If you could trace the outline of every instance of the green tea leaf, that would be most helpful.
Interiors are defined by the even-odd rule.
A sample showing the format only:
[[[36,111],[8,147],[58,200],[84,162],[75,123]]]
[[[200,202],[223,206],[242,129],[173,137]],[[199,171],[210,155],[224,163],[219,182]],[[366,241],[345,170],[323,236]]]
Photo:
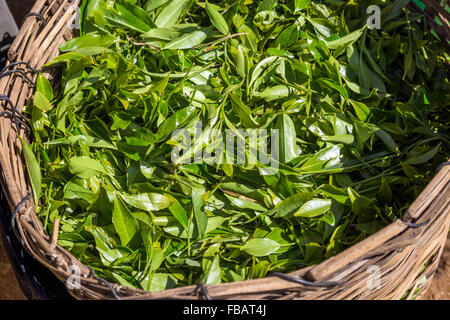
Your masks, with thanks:
[[[296,12],[304,9],[310,4],[311,0],[295,0],[295,10]]]
[[[53,107],[48,99],[42,92],[38,91],[37,91],[34,96],[34,105],[41,110],[46,111],[48,111],[52,109]]]
[[[376,129],[374,133],[381,139],[388,149],[392,152],[398,153],[399,151],[399,149],[397,145],[390,135],[385,131],[381,129]]]
[[[81,178],[90,178],[99,174],[106,173],[106,171],[100,161],[84,156],[79,157],[72,157],[69,161],[69,169],[71,173],[80,177]]]
[[[41,174],[41,169],[39,164],[33,152],[23,138],[19,136],[19,139],[21,143],[23,150],[25,161],[27,168],[28,175],[30,180],[33,192],[35,205],[37,205],[42,192],[41,183],[42,179]]]
[[[232,105],[233,109],[239,117],[241,120],[242,125],[246,128],[257,128],[259,125],[253,118],[251,115],[251,109],[243,103],[240,97],[234,94],[231,95],[232,101]]]
[[[62,52],[67,52],[72,51],[83,48],[96,47],[107,48],[111,46],[115,41],[115,37],[111,35],[100,35],[93,33],[87,34],[70,40],[62,44],[59,48]]]
[[[226,35],[229,33],[229,29],[228,25],[222,15],[212,6],[206,1],[206,11],[212,23],[222,34]]]
[[[406,160],[404,163],[410,165],[416,165],[428,162],[430,160],[436,155],[440,147],[440,144],[438,145],[432,149],[418,156],[413,157]]]
[[[196,224],[200,237],[202,238],[205,234],[208,222],[208,216],[205,211],[204,208],[204,203],[203,199],[195,192],[193,190],[191,194],[195,221],[196,219]]]
[[[289,97],[289,96],[293,94],[293,90],[289,87],[285,85],[278,85],[276,86],[267,88],[260,93],[255,93],[255,95],[260,97],[269,102],[280,99]]]
[[[188,220],[188,215],[186,211],[176,199],[172,199],[172,204],[168,207],[170,211],[175,218],[181,225],[182,227],[187,228]]]
[[[174,26],[189,3],[189,0],[172,0],[168,5],[164,7],[157,17],[155,21],[155,25],[159,28],[168,28]]]
[[[326,212],[331,208],[331,204],[332,204],[331,200],[327,199],[312,199],[301,206],[299,210],[295,212],[294,216],[307,217],[313,217],[324,214]]]
[[[379,198],[383,201],[387,203],[390,203],[392,200],[392,191],[387,182],[385,178],[383,177],[381,180],[381,185],[378,191]]]
[[[138,231],[138,226],[137,222],[129,210],[125,205],[120,198],[117,197],[114,201],[114,209],[112,217],[112,221],[114,225],[114,227],[120,238],[122,245],[126,246],[133,238]]]
[[[273,253],[279,249],[281,245],[277,242],[273,240],[264,238],[259,238],[257,239],[253,239],[246,242],[244,246],[241,247],[241,250],[251,255],[258,257],[266,256]]]
[[[136,16],[134,12],[129,11],[126,7],[116,3],[115,6],[119,14],[116,14],[113,10],[109,9],[103,9],[102,12],[103,18],[110,24],[114,26],[121,27],[137,32],[142,33],[148,32],[151,28],[147,21],[142,20],[139,16]],[[107,41],[105,45],[109,46]]]
[[[299,152],[298,147],[296,143],[296,131],[294,123],[290,117],[286,114],[281,114],[278,118],[275,128],[279,130],[279,136],[280,142],[279,146],[280,154],[280,163],[287,163],[298,156]]]
[[[363,29],[358,29],[346,35],[336,40],[325,42],[327,47],[332,50],[334,50],[340,48],[344,48],[349,45],[353,43],[360,38],[363,33]]]
[[[219,257],[219,255],[215,255],[211,265],[207,271],[203,280],[205,284],[219,284],[221,281],[221,272],[219,262],[220,262]]]
[[[36,86],[37,92],[40,92],[48,101],[52,100],[54,96],[52,87],[49,80],[40,73],[37,78],[36,82]]]
[[[365,121],[367,120],[371,113],[370,109],[364,104],[360,102],[352,100],[349,100],[354,109],[357,116],[361,121]]]
[[[165,46],[164,49],[189,49],[194,47],[202,43],[207,37],[206,33],[202,31],[197,31],[192,33],[186,34],[184,35],[179,38],[172,41]]]
[[[130,195],[128,194],[121,194],[121,196],[125,202],[129,205],[148,212],[153,211],[157,211],[168,208],[174,201],[170,198],[162,194],[152,193],[141,193],[139,194]]]
[[[271,215],[275,218],[285,217],[292,214],[305,202],[312,198],[313,193],[304,192],[300,192],[291,196],[280,202],[274,208],[270,210],[265,213],[267,215]]]
[[[343,148],[343,144],[338,144],[324,149],[318,152],[301,166],[301,170],[304,171],[313,171],[322,169],[324,167],[325,163],[332,159],[339,157],[341,153],[341,149]]]
[[[144,8],[145,11],[149,12],[154,10],[162,6],[170,1],[171,0],[147,0],[143,8]]]

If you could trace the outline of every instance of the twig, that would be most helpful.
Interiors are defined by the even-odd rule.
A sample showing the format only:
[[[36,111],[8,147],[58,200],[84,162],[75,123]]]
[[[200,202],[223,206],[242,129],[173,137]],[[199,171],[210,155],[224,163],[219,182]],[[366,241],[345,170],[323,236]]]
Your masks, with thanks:
[[[249,201],[255,203],[261,204],[260,202],[256,200],[239,194],[231,191],[225,190],[221,188],[217,188],[224,193],[240,199]]]
[[[235,33],[237,34],[232,34],[219,39],[211,42],[199,45],[192,48],[194,49],[203,48],[201,47],[210,46],[208,47],[203,50],[207,51],[211,50],[216,43],[222,42],[226,40],[230,39],[237,36],[248,35],[248,33]]]
[[[60,221],[57,217],[56,219],[55,217],[54,222],[52,236],[50,246],[51,250],[54,251],[54,248],[55,250],[57,244],[59,231]]]
[[[137,42],[133,40],[135,39],[131,38],[130,39],[134,45],[139,46],[147,46],[151,49],[154,50],[159,53],[161,50],[153,46],[148,43],[142,42]]]

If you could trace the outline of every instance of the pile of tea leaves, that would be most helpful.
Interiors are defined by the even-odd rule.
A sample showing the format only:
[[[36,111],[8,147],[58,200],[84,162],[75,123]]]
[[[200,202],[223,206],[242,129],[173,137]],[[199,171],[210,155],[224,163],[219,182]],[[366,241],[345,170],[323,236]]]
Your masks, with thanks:
[[[321,262],[399,219],[433,176],[438,165],[449,158],[450,90],[446,65],[448,58],[441,42],[425,28],[424,19],[406,7],[407,1],[226,0],[222,1],[163,0],[84,0],[81,9],[81,35],[61,45],[61,54],[45,67],[63,70],[54,88],[44,74],[38,76],[35,97],[26,110],[33,127],[34,138],[30,146],[23,145],[39,217],[50,235],[56,218],[61,220],[58,243],[108,281],[151,291],[199,283],[212,284],[260,278],[275,272],[289,272]],[[245,148],[245,161],[238,162],[238,142],[224,151],[226,142],[210,132],[235,131],[242,146],[250,129],[268,134],[257,139],[258,148],[270,141],[265,160],[249,161],[253,149]],[[381,10],[381,29],[369,29],[367,6],[378,5]],[[183,144],[180,128],[194,137],[181,158],[172,158],[174,148]],[[269,153],[270,145],[278,147],[279,155]],[[180,161],[199,156],[200,161]]]

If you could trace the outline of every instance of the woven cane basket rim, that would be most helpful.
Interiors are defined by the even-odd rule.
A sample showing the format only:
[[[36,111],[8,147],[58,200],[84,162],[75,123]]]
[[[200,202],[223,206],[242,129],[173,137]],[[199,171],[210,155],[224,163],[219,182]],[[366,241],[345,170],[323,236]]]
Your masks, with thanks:
[[[46,233],[37,216],[33,199],[25,196],[32,192],[24,164],[21,145],[17,135],[17,128],[9,117],[0,117],[0,181],[11,210],[16,212],[14,222],[18,236],[24,247],[31,255],[65,283],[76,266],[80,273],[80,287],[69,290],[70,294],[78,299],[184,299],[203,299],[209,296],[214,299],[393,299],[408,298],[427,289],[435,272],[444,247],[450,223],[450,161],[441,166],[433,179],[406,211],[403,221],[397,220],[373,235],[320,264],[292,272],[289,276],[303,280],[299,283],[282,276],[271,276],[260,279],[212,285],[205,287],[188,286],[153,293],[110,283],[96,277],[89,268],[80,262]],[[75,11],[81,0],[38,0],[30,12],[42,14],[28,16],[9,52],[9,62],[25,61],[37,69],[59,54],[58,46],[73,37],[69,24]],[[19,110],[33,94],[33,88],[19,73],[0,78],[0,94],[7,95]],[[370,266],[377,266],[381,281],[376,290],[368,288]],[[442,27],[438,33],[442,40],[448,42],[448,18],[446,29]],[[439,7],[440,1],[423,1],[434,10]],[[7,108],[6,103],[0,102],[0,112]],[[423,15],[436,15],[436,11],[430,10]],[[332,282],[339,285],[316,286]],[[22,129],[21,135],[28,139]],[[51,78],[55,74],[45,74]]]

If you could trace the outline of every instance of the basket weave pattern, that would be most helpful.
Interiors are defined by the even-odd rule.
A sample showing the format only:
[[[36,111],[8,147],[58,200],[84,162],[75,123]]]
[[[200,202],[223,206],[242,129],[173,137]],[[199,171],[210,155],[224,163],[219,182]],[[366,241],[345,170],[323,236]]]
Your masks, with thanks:
[[[404,221],[414,223],[421,227],[412,228],[399,219],[370,237],[318,265],[296,271],[288,275],[317,283],[335,281],[340,285],[324,287],[309,286],[273,276],[261,279],[207,286],[207,290],[212,299],[398,299],[413,296],[417,291],[424,292],[430,283],[444,247],[450,223],[450,165],[444,165],[430,183],[409,208],[404,217]],[[93,275],[90,269],[82,264],[66,250],[60,246],[45,231],[37,216],[33,199],[22,201],[32,191],[27,175],[16,125],[10,117],[0,117],[0,182],[12,211],[16,210],[15,223],[18,235],[25,249],[63,281],[72,276],[73,265],[81,271],[81,288],[69,291],[77,299],[115,299],[115,292],[123,299],[198,299],[206,297],[197,286],[190,286],[151,293],[115,284],[111,285]],[[75,6],[80,6],[80,0],[38,0],[31,11],[42,15],[45,21],[36,16],[28,16],[9,52],[9,62],[25,61],[35,68],[39,68],[59,54],[58,46],[72,37],[74,32],[68,27],[75,11]],[[0,93],[9,97],[18,110],[33,96],[33,87],[21,74],[15,73],[0,79]],[[379,271],[381,281],[376,289],[369,288],[371,266],[376,266]],[[422,1],[430,5],[423,15],[434,16],[446,10],[439,10],[439,1]],[[441,13],[442,18],[447,15],[447,26],[441,26],[437,32],[443,41],[448,41],[448,13]],[[11,110],[7,103],[0,101],[0,111]],[[29,138],[23,128],[20,133],[25,139]],[[52,79],[53,74],[45,74]]]

